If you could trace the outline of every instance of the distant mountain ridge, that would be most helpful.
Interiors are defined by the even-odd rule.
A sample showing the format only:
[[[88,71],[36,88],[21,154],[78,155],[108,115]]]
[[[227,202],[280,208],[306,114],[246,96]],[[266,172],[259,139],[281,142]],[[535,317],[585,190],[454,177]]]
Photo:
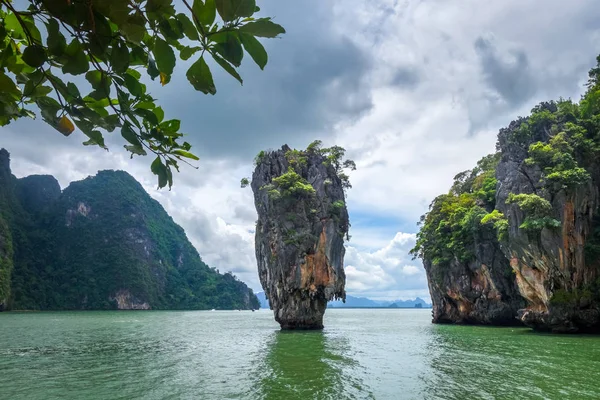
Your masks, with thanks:
[[[351,296],[347,295],[345,304],[341,301],[333,301],[328,303],[328,308],[431,308],[433,305],[418,297],[413,300],[376,301],[367,298]],[[256,295],[262,308],[269,309],[269,304],[264,292],[258,292]]]
[[[431,308],[433,305],[418,297],[413,300],[404,300],[382,301],[373,300],[366,298],[360,297],[346,296],[346,302],[338,301],[330,302],[327,307],[334,308]]]
[[[148,195],[140,184],[128,173],[121,171],[101,171],[95,176],[71,183],[63,192],[53,176],[34,176],[18,179],[11,174],[8,151],[1,149],[0,154],[0,309],[57,310],[129,309],[255,309],[259,307],[258,299],[246,285],[231,274],[222,274],[205,264],[181,227],[175,223],[159,203]]]

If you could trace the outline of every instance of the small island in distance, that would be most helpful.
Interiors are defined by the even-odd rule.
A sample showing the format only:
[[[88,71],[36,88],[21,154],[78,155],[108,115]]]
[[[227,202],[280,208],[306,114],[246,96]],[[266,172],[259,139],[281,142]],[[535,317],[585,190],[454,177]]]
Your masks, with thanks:
[[[390,301],[382,300],[380,301],[362,297],[356,297],[347,295],[345,303],[340,300],[328,302],[328,308],[432,308],[433,305],[418,297],[413,300],[396,300]],[[270,308],[264,292],[255,293],[259,300],[261,308],[267,310]]]

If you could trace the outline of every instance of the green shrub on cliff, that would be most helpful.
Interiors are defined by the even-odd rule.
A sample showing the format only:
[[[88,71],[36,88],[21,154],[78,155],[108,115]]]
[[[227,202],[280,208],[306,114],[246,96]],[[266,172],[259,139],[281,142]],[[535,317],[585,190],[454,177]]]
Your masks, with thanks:
[[[309,155],[316,154],[323,156],[325,159],[322,163],[334,168],[337,176],[341,181],[343,189],[348,189],[352,187],[350,183],[349,176],[343,171],[349,169],[352,171],[356,170],[356,165],[354,161],[349,159],[344,159],[345,149],[339,146],[334,146],[327,148],[322,148],[322,142],[319,140],[315,140],[308,146],[306,150],[299,150],[293,149],[286,151],[285,156],[288,163],[288,167],[287,171],[278,177],[272,180],[273,184],[264,185],[262,189],[267,190],[272,200],[285,199],[292,199],[296,196],[310,196],[314,193],[314,189],[310,183],[301,176],[303,168],[306,167]],[[254,165],[255,167],[264,161],[268,153],[262,150],[254,159]],[[241,178],[241,188],[247,187],[250,183],[249,178]],[[325,183],[330,185],[332,181],[328,178]]]
[[[298,197],[308,197],[314,194],[316,190],[309,183],[292,168],[288,168],[287,172],[273,179],[272,181],[280,192],[282,196],[288,198],[297,196]]]
[[[481,223],[485,225],[486,224],[493,224],[493,225],[497,232],[499,240],[504,240],[507,238],[508,228],[509,226],[508,221],[504,214],[495,209],[493,211],[487,214],[481,219]]]
[[[580,167],[575,157],[575,148],[584,146],[587,140],[583,135],[580,128],[571,123],[567,123],[566,130],[558,133],[550,139],[548,143],[540,142],[535,142],[529,146],[529,157],[524,161],[530,165],[537,165],[543,170],[542,180],[545,180],[550,189],[555,192],[561,189],[573,189],[580,185],[585,183],[590,179],[590,175],[585,169]]]
[[[547,200],[535,194],[517,194],[511,193],[508,197],[507,204],[517,204],[521,210],[525,213],[525,218],[523,222],[519,227],[522,229],[533,231],[539,231],[545,228],[556,228],[561,226],[560,222],[552,217],[553,211],[551,203]]]
[[[413,256],[429,260],[436,265],[443,266],[455,260],[462,262],[469,262],[474,256],[472,251],[476,233],[486,225],[482,221],[493,208],[496,180],[492,175],[499,160],[498,154],[491,154],[481,159],[474,169],[457,174],[451,189],[448,194],[438,196],[431,204],[428,213],[421,217],[420,226],[415,247],[410,251]]]

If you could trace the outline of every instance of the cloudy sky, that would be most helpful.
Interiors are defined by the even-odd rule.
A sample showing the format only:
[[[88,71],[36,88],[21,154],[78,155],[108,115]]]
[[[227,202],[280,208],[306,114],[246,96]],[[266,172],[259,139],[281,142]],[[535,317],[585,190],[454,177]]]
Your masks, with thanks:
[[[44,173],[55,175],[63,186],[104,169],[123,169],[135,176],[184,229],[206,262],[222,271],[232,271],[256,290],[260,290],[254,254],[253,231],[256,217],[250,189],[240,189],[239,178],[251,175],[253,157],[262,149],[276,149],[285,143],[302,149],[315,139],[345,147],[358,168],[351,176],[353,187],[347,195],[353,235],[346,252],[347,293],[379,299],[429,298],[423,265],[406,254],[415,242],[416,222],[435,196],[448,190],[455,173],[471,168],[478,159],[494,150],[496,132],[519,115],[525,115],[539,101],[563,97],[580,98],[587,73],[600,49],[600,8],[595,0],[494,0],[307,0],[301,1],[257,0],[263,15],[272,16],[289,32],[280,39],[264,41],[270,59],[265,71],[261,71],[248,59],[242,69],[244,87],[225,74],[216,73],[217,96],[206,96],[194,91],[185,80],[186,64],[177,66],[173,81],[165,87],[150,85],[169,118],[181,118],[183,130],[201,159],[198,170],[188,168],[177,175],[173,191],[156,191],[149,158],[129,159],[118,137],[108,137],[110,152],[81,146],[83,135],[78,133],[66,138],[39,120],[21,121],[0,129],[0,145],[11,151],[13,173],[19,176]]]

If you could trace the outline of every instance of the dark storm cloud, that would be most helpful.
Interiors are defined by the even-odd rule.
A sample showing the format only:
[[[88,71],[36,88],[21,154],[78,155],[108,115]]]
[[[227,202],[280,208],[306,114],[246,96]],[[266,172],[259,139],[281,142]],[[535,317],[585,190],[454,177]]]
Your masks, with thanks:
[[[492,42],[479,36],[475,43],[475,48],[479,56],[486,81],[501,97],[511,108],[517,107],[525,102],[536,92],[537,86],[537,82],[533,73],[531,70],[529,61],[526,54],[521,50],[515,50],[511,51],[506,54],[502,54]]]
[[[218,92],[214,97],[195,94],[185,79],[182,68],[167,96],[160,96],[161,104],[182,120],[182,129],[190,135],[190,140],[201,154],[251,157],[262,148],[277,148],[285,143],[302,146],[320,136],[329,134],[333,124],[344,118],[359,116],[371,107],[370,95],[364,79],[370,67],[368,60],[354,43],[332,30],[332,17],[331,3],[314,1],[292,2],[278,2],[272,0],[261,2],[262,14],[274,16],[276,22],[284,26],[287,32],[282,38],[263,41],[269,55],[269,62],[264,71],[260,71],[248,56],[244,61],[241,73],[244,79],[243,87],[229,76],[215,68],[215,78]],[[310,17],[298,17],[307,14],[310,9]]]

